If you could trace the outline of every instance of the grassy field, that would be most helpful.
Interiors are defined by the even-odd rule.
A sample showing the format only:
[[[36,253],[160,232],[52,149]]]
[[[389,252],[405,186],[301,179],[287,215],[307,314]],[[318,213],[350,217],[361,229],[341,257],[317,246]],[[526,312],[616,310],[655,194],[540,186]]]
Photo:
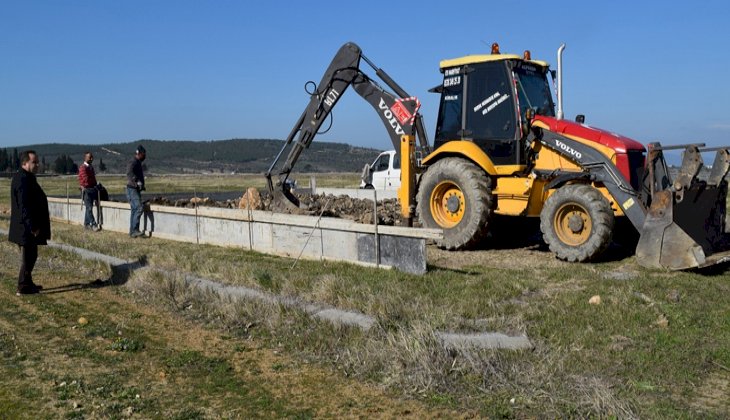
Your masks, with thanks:
[[[141,269],[124,278],[115,278],[107,267],[58,250],[42,249],[35,277],[45,286],[60,292],[20,298],[13,295],[17,266],[17,249],[6,242],[1,244],[0,333],[0,375],[7,379],[0,388],[0,412],[30,418],[40,411],[52,418],[122,417],[130,414],[141,418],[296,417],[506,417],[727,418],[730,414],[730,283],[726,265],[706,272],[665,272],[645,270],[618,249],[600,264],[569,264],[558,261],[538,244],[452,253],[429,248],[429,273],[419,276],[329,262],[300,261],[292,271],[290,260],[235,249],[171,242],[158,239],[136,240],[114,233],[83,234],[80,227],[54,223],[54,240],[126,259],[140,259],[171,274]],[[287,308],[253,302],[235,302],[187,287],[180,277],[181,272],[365,313],[377,318],[377,326],[368,332],[331,325]],[[462,350],[444,349],[433,331],[525,333],[535,346],[529,351]],[[242,188],[258,185],[226,176],[212,182],[208,179],[186,178],[185,188]],[[65,190],[63,179],[42,179],[46,191]],[[8,180],[0,180],[0,205],[7,209]],[[158,181],[175,188],[178,177]],[[7,228],[7,213],[0,220],[0,227]],[[113,188],[119,180],[101,180]],[[588,303],[600,295],[601,304]]]
[[[146,188],[145,195],[162,195],[172,193],[202,193],[240,191],[242,195],[248,187],[252,187],[262,189],[266,187],[266,178],[261,174],[239,174],[231,175],[212,174],[208,175],[172,175],[146,176]],[[360,174],[346,173],[338,174],[292,174],[291,178],[297,180],[300,186],[308,186],[312,176],[316,177],[317,187],[347,187],[358,188],[360,181]],[[58,196],[69,196],[76,199],[79,195],[77,175],[68,175],[66,176],[38,177],[39,182],[47,195]],[[105,186],[111,195],[125,195],[126,179],[122,176],[116,175],[97,175],[97,180]],[[9,185],[9,180],[0,178],[0,185]],[[2,197],[7,197],[8,191],[2,191]]]

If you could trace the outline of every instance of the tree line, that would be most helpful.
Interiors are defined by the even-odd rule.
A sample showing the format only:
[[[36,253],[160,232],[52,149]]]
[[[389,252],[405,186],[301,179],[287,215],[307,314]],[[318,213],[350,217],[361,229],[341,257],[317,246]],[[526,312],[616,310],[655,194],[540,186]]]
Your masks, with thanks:
[[[37,152],[40,160],[44,158],[46,162],[41,164],[41,172],[63,174],[75,172],[74,163],[81,167],[84,152],[91,151],[96,158],[94,166],[98,173],[124,173],[138,145],[142,145],[148,150],[146,163],[156,174],[171,173],[260,173],[266,171],[285,144],[284,140],[266,139],[235,139],[202,141],[141,139],[123,143],[108,143],[89,145],[66,143],[55,143],[37,144],[30,146],[17,146],[18,152],[31,148]],[[327,141],[312,143],[306,152],[302,154],[294,171],[299,172],[360,172],[365,163],[370,163],[378,154],[380,150]],[[1,168],[0,172],[17,170],[18,164],[11,168]],[[7,152],[12,157],[14,148],[8,147]]]
[[[71,157],[65,154],[61,154],[56,158],[51,166],[47,164],[45,156],[39,156],[40,161],[39,173],[74,174],[78,173],[78,166]],[[11,153],[6,149],[0,149],[0,172],[14,172],[20,169],[20,161],[18,149],[14,147]],[[106,166],[101,158],[95,168],[101,172],[106,171]]]

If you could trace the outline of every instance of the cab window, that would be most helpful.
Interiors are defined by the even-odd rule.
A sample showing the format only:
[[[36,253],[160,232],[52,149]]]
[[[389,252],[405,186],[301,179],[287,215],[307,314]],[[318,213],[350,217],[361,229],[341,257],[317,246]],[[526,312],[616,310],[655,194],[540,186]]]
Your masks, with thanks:
[[[527,109],[533,109],[538,115],[553,116],[555,115],[553,102],[547,78],[545,74],[546,70],[536,66],[528,64],[519,64],[513,69],[517,88],[519,103],[520,115],[524,116]]]
[[[467,113],[467,124],[473,140],[479,143],[480,141],[511,140],[515,139],[516,125],[515,111],[513,107],[515,101],[506,66],[501,63],[490,63],[483,66],[475,66],[475,70],[468,74]]]
[[[435,148],[441,143],[450,140],[458,139],[462,138],[462,110],[463,88],[464,75],[462,74],[463,70],[459,68],[445,70],[443,85],[438,89],[441,93],[441,98],[439,110],[439,124],[436,128],[435,139]]]
[[[373,166],[373,170],[376,171],[385,171],[389,169],[389,155],[386,154],[379,157]]]

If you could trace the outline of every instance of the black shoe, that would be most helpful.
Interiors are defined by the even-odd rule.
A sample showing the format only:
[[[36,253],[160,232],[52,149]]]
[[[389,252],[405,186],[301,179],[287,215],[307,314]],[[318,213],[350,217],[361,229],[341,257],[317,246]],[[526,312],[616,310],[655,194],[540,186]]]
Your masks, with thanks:
[[[21,287],[22,288],[17,289],[16,295],[19,296],[24,295],[37,294],[41,291],[43,287],[42,286],[33,284],[33,285]]]

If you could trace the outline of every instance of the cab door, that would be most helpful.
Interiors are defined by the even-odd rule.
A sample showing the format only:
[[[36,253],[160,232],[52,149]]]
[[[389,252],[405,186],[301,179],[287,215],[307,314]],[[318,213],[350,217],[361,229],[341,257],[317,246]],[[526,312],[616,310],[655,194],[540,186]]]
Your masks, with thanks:
[[[397,190],[401,185],[401,181],[400,156],[394,152],[389,152],[390,158],[390,167],[385,189],[392,190]]]
[[[390,183],[391,155],[387,152],[385,152],[380,154],[371,167],[372,179],[372,184],[374,189],[381,190],[386,189],[386,186]]]

